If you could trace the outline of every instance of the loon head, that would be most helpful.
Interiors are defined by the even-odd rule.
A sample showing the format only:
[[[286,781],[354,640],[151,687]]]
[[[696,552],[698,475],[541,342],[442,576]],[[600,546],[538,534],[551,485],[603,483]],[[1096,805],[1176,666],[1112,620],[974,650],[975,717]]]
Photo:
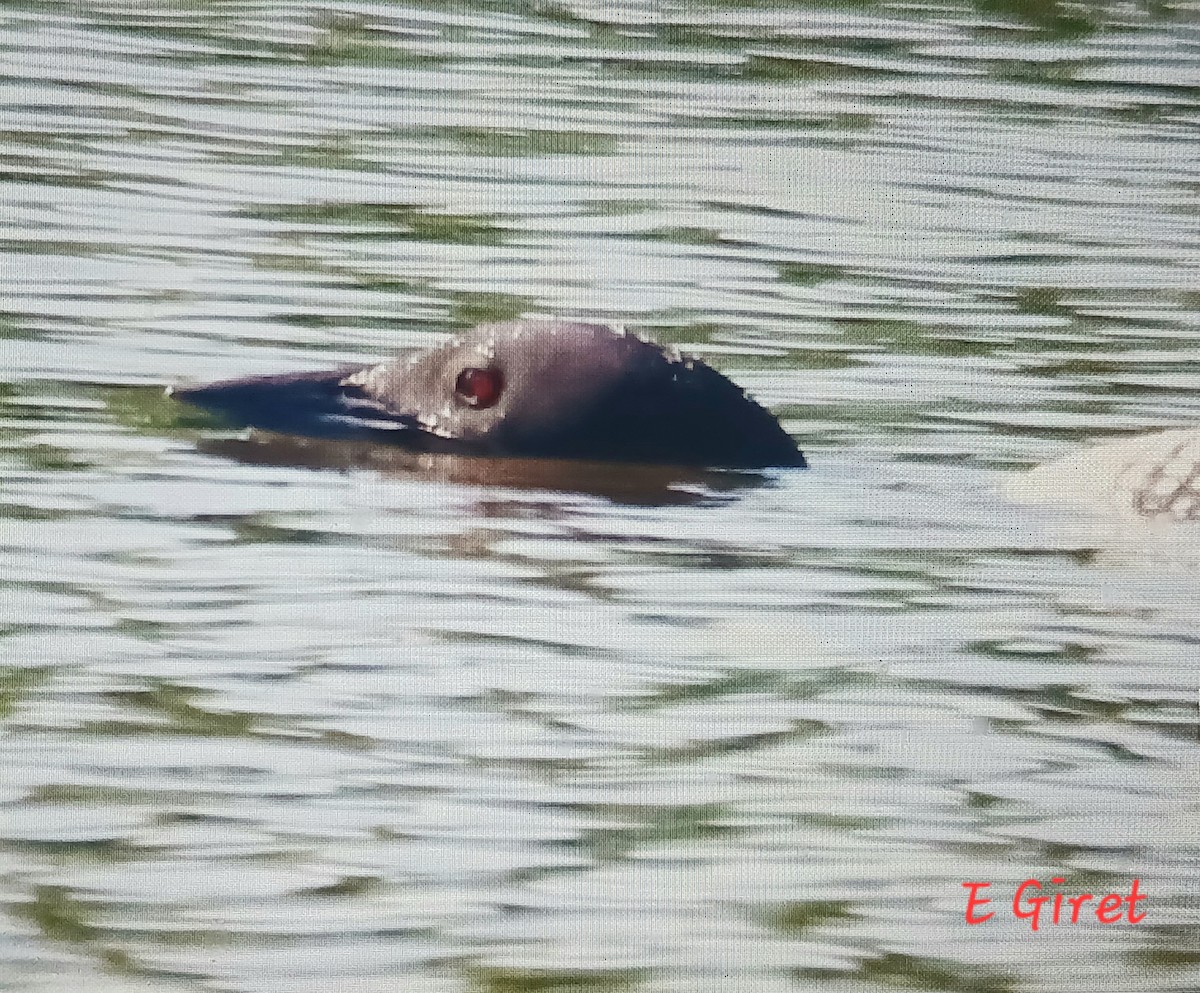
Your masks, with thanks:
[[[515,321],[485,325],[415,356],[355,369],[250,378],[173,391],[181,400],[216,412],[241,425],[313,437],[370,440],[420,450],[489,456],[574,459],[739,468],[806,465],[802,453],[772,415],[711,366],[604,324]]]

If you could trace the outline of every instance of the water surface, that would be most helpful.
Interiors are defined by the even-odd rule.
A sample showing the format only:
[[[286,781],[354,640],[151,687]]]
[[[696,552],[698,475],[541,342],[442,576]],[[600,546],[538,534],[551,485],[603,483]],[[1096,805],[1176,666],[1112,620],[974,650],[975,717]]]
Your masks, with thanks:
[[[884,991],[1192,990],[1200,986],[1200,752],[1197,747],[1200,537],[1191,530],[1009,503],[998,488],[1005,475],[1111,434],[1200,423],[1200,8],[1195,4],[973,4],[347,3],[7,4],[0,15],[0,442],[0,583],[0,991],[190,991]],[[811,471],[648,479],[619,470],[533,473],[347,461],[321,470],[286,446],[222,437],[160,393],[166,383],[363,361],[434,342],[477,321],[525,314],[617,320],[709,359],[777,411],[811,459]],[[1145,890],[1146,921],[1031,930],[1004,909],[1021,879],[1060,877],[1067,893]],[[973,928],[963,921],[966,880],[993,881],[997,918]]]

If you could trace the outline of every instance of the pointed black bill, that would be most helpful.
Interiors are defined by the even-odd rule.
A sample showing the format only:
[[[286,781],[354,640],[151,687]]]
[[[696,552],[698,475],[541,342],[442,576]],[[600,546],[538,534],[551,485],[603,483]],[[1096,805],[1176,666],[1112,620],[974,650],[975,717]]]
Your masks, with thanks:
[[[289,434],[328,439],[400,440],[400,433],[419,433],[422,427],[413,416],[390,411],[352,386],[344,385],[344,378],[358,370],[351,368],[330,371],[249,377],[190,388],[172,388],[169,392],[178,399],[216,414],[236,427],[248,426]]]

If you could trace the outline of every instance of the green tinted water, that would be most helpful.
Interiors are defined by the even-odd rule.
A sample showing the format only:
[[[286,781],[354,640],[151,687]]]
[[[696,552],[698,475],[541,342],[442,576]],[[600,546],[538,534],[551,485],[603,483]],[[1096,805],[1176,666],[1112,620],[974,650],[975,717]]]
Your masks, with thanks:
[[[1200,423],[1200,156],[1200,9],[1194,4],[569,3],[4,5],[0,18],[0,445],[0,727],[0,990],[462,991],[1185,990],[1199,986],[1198,534],[1013,506],[998,492],[1001,476],[1115,432]],[[814,467],[759,479],[690,477],[373,462],[209,437],[204,420],[160,395],[165,383],[368,361],[483,320],[523,313],[619,320],[708,358],[778,411]],[[1030,930],[1003,908],[1021,879],[1060,876],[1066,892],[1145,889],[1146,922]],[[966,880],[992,880],[998,918],[973,928],[963,921]]]

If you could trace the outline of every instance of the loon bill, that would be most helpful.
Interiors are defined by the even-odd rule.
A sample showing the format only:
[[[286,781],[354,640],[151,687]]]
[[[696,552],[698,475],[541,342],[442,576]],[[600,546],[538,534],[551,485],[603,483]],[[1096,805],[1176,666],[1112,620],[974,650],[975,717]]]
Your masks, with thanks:
[[[179,399],[218,414],[237,425],[314,438],[366,440],[422,451],[505,457],[577,459],[729,468],[804,467],[805,458],[774,416],[711,366],[602,324],[516,321],[485,325],[429,351],[378,365],[327,371],[253,377],[170,391]]]

